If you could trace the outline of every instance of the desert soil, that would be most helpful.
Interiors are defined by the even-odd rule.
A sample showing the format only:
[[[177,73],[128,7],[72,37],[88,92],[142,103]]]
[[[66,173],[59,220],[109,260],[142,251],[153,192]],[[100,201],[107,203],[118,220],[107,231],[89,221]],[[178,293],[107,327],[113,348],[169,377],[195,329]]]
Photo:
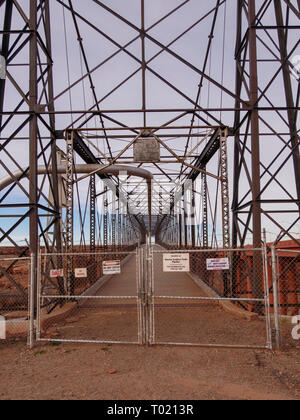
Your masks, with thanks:
[[[160,400],[262,400],[300,399],[300,352],[296,348],[278,352],[250,350],[237,350],[173,347],[148,347],[113,345],[79,344],[43,345],[30,350],[26,347],[24,342],[0,344],[1,369],[0,374],[0,400]]]

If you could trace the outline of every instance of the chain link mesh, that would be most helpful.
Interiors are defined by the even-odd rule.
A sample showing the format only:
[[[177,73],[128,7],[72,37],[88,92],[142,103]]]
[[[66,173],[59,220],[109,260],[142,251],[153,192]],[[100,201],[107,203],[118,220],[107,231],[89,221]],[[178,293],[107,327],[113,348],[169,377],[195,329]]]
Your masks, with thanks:
[[[21,337],[25,339],[28,335],[29,323],[29,303],[30,277],[30,258],[0,258],[0,342]]]
[[[293,316],[300,315],[300,251],[276,250],[277,260],[276,262],[277,266],[277,271],[279,302],[279,314],[285,316]]]
[[[155,248],[152,255],[153,261],[152,283],[153,293],[152,309],[153,313],[153,342],[164,344],[170,343],[208,345],[258,347],[271,348],[271,332],[268,282],[263,249],[221,250],[188,250],[182,251],[174,250],[168,251]],[[189,268],[184,262],[180,268],[180,261],[189,256]],[[176,267],[172,273],[172,266]],[[167,259],[171,265],[168,267]]]
[[[60,255],[40,255],[40,262],[41,269],[38,296],[39,295],[38,339],[45,340],[73,341],[78,342],[130,342],[134,343],[138,342],[139,322],[138,289],[137,281],[138,277],[138,264],[136,252],[129,252],[113,251],[95,253]]]
[[[273,276],[277,289],[278,315],[279,319],[278,324],[279,344],[282,346],[300,346],[300,337],[293,335],[293,329],[300,321],[300,251],[291,249],[276,249],[273,261]]]
[[[144,258],[140,259],[136,251],[125,251],[113,250],[106,252],[40,255],[39,262],[38,337],[42,339],[58,340],[141,343],[149,333],[152,344],[161,342],[243,346],[270,346],[275,336],[279,336],[281,345],[286,343],[297,345],[291,334],[294,324],[290,321],[300,316],[300,251],[276,249],[273,258],[270,249],[266,254],[263,249],[215,250],[188,249],[184,250],[164,250],[156,246],[152,251],[152,271],[147,274],[147,253],[144,249]],[[1,341],[16,337],[27,337],[29,326],[30,258],[0,258],[0,331]],[[166,254],[189,255],[189,272],[164,272],[164,258]],[[120,261],[122,274],[109,275],[103,273],[103,262]],[[145,308],[148,304],[150,309],[149,321],[145,320]],[[221,269],[215,265],[219,260],[224,265]],[[147,324],[148,332],[143,331]],[[143,267],[144,275],[140,275]]]

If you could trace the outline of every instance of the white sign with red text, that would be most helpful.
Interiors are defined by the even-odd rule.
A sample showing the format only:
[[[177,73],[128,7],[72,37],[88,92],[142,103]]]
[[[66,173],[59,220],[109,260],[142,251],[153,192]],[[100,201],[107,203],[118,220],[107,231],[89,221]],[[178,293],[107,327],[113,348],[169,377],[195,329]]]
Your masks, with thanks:
[[[63,277],[64,275],[64,270],[62,269],[57,269],[53,270],[50,270],[50,278],[52,278]]]
[[[103,275],[111,275],[120,274],[121,272],[121,266],[120,261],[114,260],[116,261],[104,261],[103,264]]]

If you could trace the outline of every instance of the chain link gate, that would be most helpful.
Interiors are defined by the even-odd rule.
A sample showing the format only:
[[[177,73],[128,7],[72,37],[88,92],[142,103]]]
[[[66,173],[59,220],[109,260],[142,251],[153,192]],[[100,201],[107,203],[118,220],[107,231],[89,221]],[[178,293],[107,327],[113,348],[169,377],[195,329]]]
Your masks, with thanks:
[[[300,321],[300,251],[289,246],[286,248],[281,249],[271,246],[271,258],[273,286],[272,287],[272,305],[274,308],[275,332],[276,344],[277,348],[287,344],[292,341],[294,345],[299,339],[298,334],[293,334],[294,327],[296,328]]]
[[[130,252],[103,252],[92,254],[73,254],[65,255],[41,254],[39,258],[40,272],[39,276],[38,301],[37,341],[47,341],[122,344],[157,345],[173,345],[272,349],[272,334],[268,270],[266,270],[266,255],[264,249],[218,250],[166,250],[157,246],[145,246]],[[106,262],[120,260],[121,274],[106,275],[102,265]],[[70,280],[64,275],[65,264],[71,265],[74,274]],[[221,269],[213,265],[219,261],[225,264]],[[254,261],[260,265],[260,269],[255,269]],[[172,270],[172,264],[177,264],[177,269]],[[182,270],[178,269],[178,263],[183,265]]]
[[[205,250],[166,250],[159,247],[153,247],[147,250],[148,270],[149,281],[147,294],[149,307],[148,318],[148,334],[149,344],[214,347],[272,349],[272,332],[270,308],[269,282],[265,249]],[[214,266],[220,262],[223,267]]]
[[[83,254],[41,254],[39,258],[39,273],[37,328],[37,341],[50,341],[88,343],[119,344],[143,344],[143,310],[141,290],[141,249],[130,252],[103,252]],[[66,268],[72,266],[72,276],[68,279]]]
[[[30,285],[32,262],[30,257],[6,257],[8,258],[1,257],[0,260],[0,343],[9,340],[22,337],[23,338],[29,337],[29,328],[30,310],[31,306],[30,297],[31,292]]]

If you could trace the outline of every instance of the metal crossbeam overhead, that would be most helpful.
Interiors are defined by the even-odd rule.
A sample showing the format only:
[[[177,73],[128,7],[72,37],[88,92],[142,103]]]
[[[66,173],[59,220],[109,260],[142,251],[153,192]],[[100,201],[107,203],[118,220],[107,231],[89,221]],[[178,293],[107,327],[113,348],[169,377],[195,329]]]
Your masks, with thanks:
[[[214,133],[209,140],[207,144],[202,151],[200,155],[196,160],[195,165],[196,168],[204,170],[210,161],[215,155],[220,148],[220,133],[219,129],[216,129]],[[192,170],[188,176],[188,179],[195,181],[199,175],[199,171],[195,170]]]

